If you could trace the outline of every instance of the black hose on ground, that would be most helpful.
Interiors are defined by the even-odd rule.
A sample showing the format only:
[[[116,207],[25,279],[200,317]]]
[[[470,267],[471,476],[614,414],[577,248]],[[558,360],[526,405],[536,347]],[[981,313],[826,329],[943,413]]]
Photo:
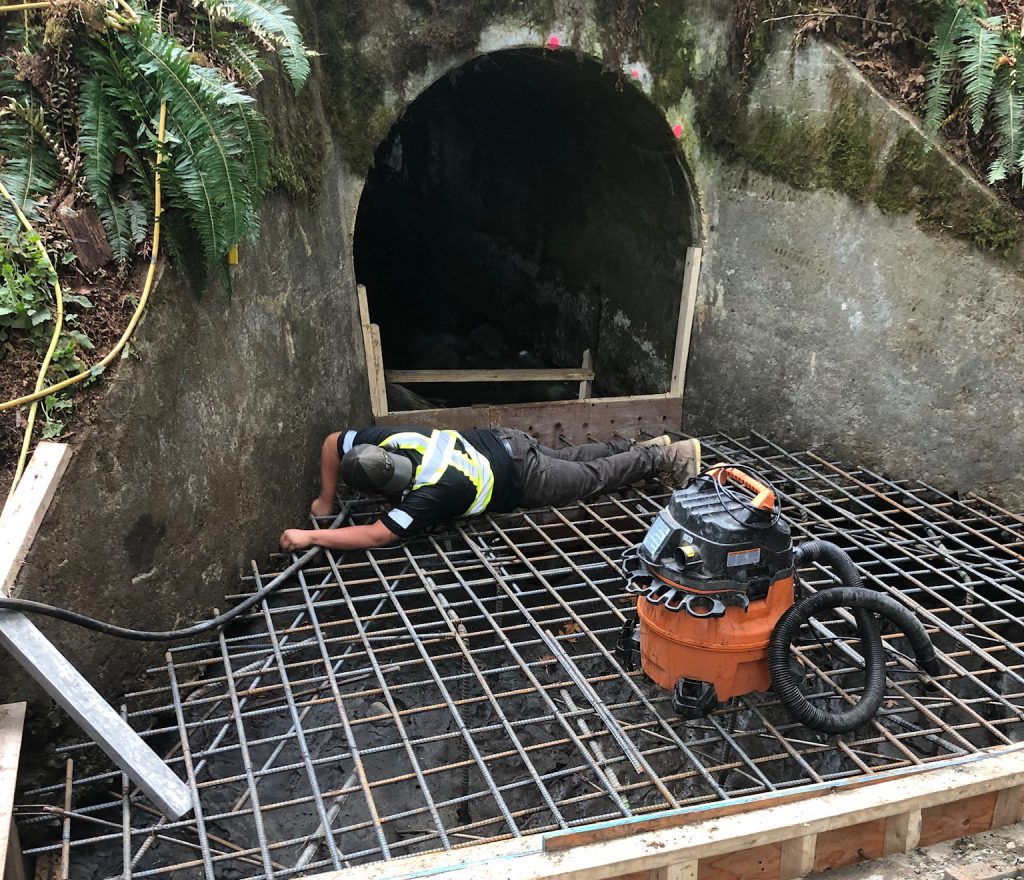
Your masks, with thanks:
[[[106,635],[133,641],[176,641],[197,636],[208,631],[224,627],[264,599],[280,587],[304,565],[323,549],[318,546],[313,546],[255,593],[232,608],[213,618],[198,622],[188,627],[169,631],[147,631],[137,630],[98,620],[74,611],[34,601],[0,596],[0,612],[9,611],[46,616]],[[336,528],[347,519],[351,506],[346,504],[328,528]]]
[[[881,706],[885,689],[885,658],[878,624],[874,617],[875,612],[887,618],[900,628],[911,643],[918,665],[930,675],[939,674],[940,666],[925,628],[909,609],[891,597],[864,587],[856,567],[848,555],[836,545],[825,541],[813,540],[795,548],[794,566],[813,560],[830,565],[837,572],[842,585],[822,590],[797,602],[783,615],[772,634],[769,646],[768,659],[773,691],[798,722],[828,735],[850,732],[873,718]],[[791,666],[790,647],[801,626],[820,612],[842,607],[851,609],[859,632],[865,664],[865,684],[860,700],[846,711],[829,712],[812,705],[800,691],[797,672]]]

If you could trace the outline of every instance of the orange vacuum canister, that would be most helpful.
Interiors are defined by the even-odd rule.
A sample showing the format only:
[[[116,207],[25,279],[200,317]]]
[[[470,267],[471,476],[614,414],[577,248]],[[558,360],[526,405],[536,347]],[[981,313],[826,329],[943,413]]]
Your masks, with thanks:
[[[789,525],[781,519],[777,495],[757,475],[738,465],[713,467],[673,494],[668,506],[660,512],[642,543],[626,551],[624,559],[628,591],[637,595],[637,620],[628,621],[619,647],[628,666],[638,654],[643,671],[657,684],[672,692],[672,707],[685,718],[706,716],[721,699],[769,689],[768,644],[778,620],[794,602],[793,549]]]

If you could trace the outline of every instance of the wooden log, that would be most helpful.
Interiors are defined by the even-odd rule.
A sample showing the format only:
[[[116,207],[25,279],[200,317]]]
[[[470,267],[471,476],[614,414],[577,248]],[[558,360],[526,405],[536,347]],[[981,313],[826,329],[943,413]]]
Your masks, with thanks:
[[[388,412],[385,374],[383,362],[382,348],[379,325],[371,323],[369,327],[370,334],[373,369],[372,378],[372,384],[374,399],[374,413],[383,415]]]
[[[57,215],[69,237],[80,269],[87,274],[95,271],[113,261],[113,254],[102,224],[95,210],[88,206],[75,209],[63,204],[57,208]]]

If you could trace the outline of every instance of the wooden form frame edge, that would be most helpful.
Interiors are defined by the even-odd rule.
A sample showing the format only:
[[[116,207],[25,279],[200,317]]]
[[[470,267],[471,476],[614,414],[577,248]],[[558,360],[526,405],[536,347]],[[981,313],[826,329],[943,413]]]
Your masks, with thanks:
[[[782,852],[777,876],[784,880],[801,877],[813,868],[818,835],[881,820],[885,822],[885,853],[905,851],[918,846],[936,808],[994,795],[994,806],[984,823],[975,823],[969,834],[1019,821],[1024,817],[1024,747],[1019,745],[919,768],[892,771],[875,783],[861,779],[820,784],[749,799],[746,811],[718,816],[714,811],[673,811],[678,824],[658,827],[670,814],[597,824],[590,827],[466,847],[450,853],[434,853],[318,875],[314,880],[572,880],[612,880],[618,878],[661,880],[696,880],[702,861],[767,845],[779,845]],[[560,837],[573,836],[580,844],[556,849],[552,844]],[[618,825],[625,835],[601,840],[601,831]],[[959,836],[929,829],[934,841]]]
[[[370,322],[367,294],[365,286],[357,284],[357,296],[359,317],[368,377],[371,411],[374,416],[386,414],[388,410],[379,326]]]
[[[5,880],[24,880],[25,876],[23,860],[13,813],[16,780],[20,759],[26,704],[22,703],[0,705],[0,876]]]
[[[366,361],[372,415],[376,417],[389,414],[386,393],[386,381],[401,383],[434,382],[513,381],[580,381],[579,400],[591,398],[594,375],[592,354],[589,349],[584,352],[581,369],[520,370],[384,370],[379,326],[371,323],[365,286],[357,285],[358,308]],[[664,394],[647,396],[666,396],[682,398],[685,388],[686,369],[691,340],[703,251],[700,246],[687,247],[669,391]]]
[[[70,459],[71,451],[66,444],[42,441],[37,446],[10,503],[0,519],[0,595],[8,596]]]
[[[681,398],[684,392],[687,361],[690,347],[702,256],[702,249],[698,247],[689,247],[687,251],[677,328],[677,332],[670,388],[670,394]]]

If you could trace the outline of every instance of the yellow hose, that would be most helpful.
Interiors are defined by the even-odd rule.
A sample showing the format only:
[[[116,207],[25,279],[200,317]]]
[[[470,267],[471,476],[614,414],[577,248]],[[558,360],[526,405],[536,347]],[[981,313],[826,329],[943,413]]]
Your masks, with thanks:
[[[57,312],[53,334],[43,360],[35,387],[36,393],[42,389],[48,369],[59,340],[63,324],[63,298],[56,269],[43,245],[37,236],[36,244],[45,263],[53,274]],[[11,489],[4,506],[5,510],[23,473],[29,449],[38,407],[38,398],[34,398],[30,408],[22,448]],[[11,204],[21,224],[30,235],[36,232],[18,204],[0,179],[0,192]]]
[[[31,10],[36,9],[51,8],[76,2],[76,0],[35,0],[35,2],[27,2],[8,5],[0,5],[0,14],[10,12]]]
[[[0,411],[26,404],[65,389],[90,377],[98,367],[105,367],[115,360],[131,336],[141,316],[150,294],[155,275],[159,250],[161,197],[159,166],[162,160],[162,151],[158,151],[154,188],[154,228],[149,266],[138,305],[129,323],[121,337],[109,353],[91,368],[48,387],[17,398],[11,399],[0,403]],[[157,135],[159,144],[163,145],[165,134],[166,104],[162,101]]]
[[[47,264],[54,272],[58,314],[56,327],[38,377],[35,390],[29,394],[0,403],[0,411],[29,403],[31,407],[25,437],[14,480],[8,498],[9,502],[22,475],[30,446],[38,400],[81,382],[92,375],[97,367],[106,367],[118,356],[130,338],[140,319],[150,294],[155,277],[159,251],[161,200],[160,175],[159,168],[163,158],[162,149],[157,149],[154,182],[154,223],[150,262],[139,302],[125,331],[110,352],[93,367],[46,388],[42,387],[49,364],[59,338],[63,316],[63,303],[59,283],[56,279],[56,271],[42,244],[38,245]],[[10,200],[23,226],[31,233],[34,229],[0,180],[0,192]],[[161,101],[157,136],[158,144],[161,148],[165,140],[166,102]]]

